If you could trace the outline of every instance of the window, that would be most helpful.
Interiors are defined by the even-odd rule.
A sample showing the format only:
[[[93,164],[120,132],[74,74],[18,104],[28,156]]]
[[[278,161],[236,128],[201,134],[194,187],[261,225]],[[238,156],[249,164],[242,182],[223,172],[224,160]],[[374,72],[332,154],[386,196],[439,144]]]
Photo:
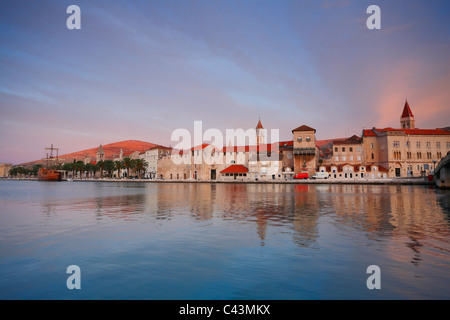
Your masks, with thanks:
[[[361,157],[359,156],[357,156],[357,160],[360,161],[361,161]]]
[[[302,137],[298,137],[297,140],[298,142],[302,142]]]
[[[374,143],[371,143],[371,147],[373,150],[374,147]]]
[[[442,155],[440,151],[438,152],[437,153],[437,158],[440,159],[442,158]]]
[[[411,152],[407,152],[407,159],[411,159]]]
[[[436,148],[439,149],[440,149],[441,145],[440,147],[440,142],[436,142]]]
[[[421,152],[417,152],[417,159],[421,159]]]
[[[342,152],[345,152],[345,147],[342,147]]]
[[[309,142],[311,141],[311,138],[310,137],[306,137],[306,141]]]
[[[450,149],[450,142],[446,142],[446,145],[447,149]]]
[[[418,142],[416,142],[416,148],[420,149],[421,148],[421,144],[418,140]]]
[[[349,147],[349,151],[352,152],[353,152],[353,148],[351,147]]]
[[[336,146],[335,148],[335,152],[338,152],[338,148]]]
[[[393,144],[393,146],[397,148],[400,147],[400,142],[398,141],[394,141]]]
[[[427,159],[431,159],[432,157],[432,156],[431,152],[427,152]]]
[[[431,142],[426,142],[426,147],[427,149],[431,149]]]
[[[374,153],[371,154],[371,158],[373,161],[374,157]]]
[[[342,158],[342,161],[346,161],[346,157],[344,155]]]
[[[339,157],[337,155],[335,158],[335,161],[339,161]]]
[[[353,161],[353,156],[350,156],[350,161]]]

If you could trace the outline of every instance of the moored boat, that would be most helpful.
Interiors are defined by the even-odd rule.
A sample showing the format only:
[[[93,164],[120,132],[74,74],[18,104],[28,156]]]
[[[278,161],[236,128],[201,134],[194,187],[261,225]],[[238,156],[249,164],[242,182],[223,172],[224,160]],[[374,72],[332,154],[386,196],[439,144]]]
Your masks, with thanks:
[[[44,168],[40,168],[38,172],[38,180],[41,181],[62,181],[62,174],[60,171],[51,169]]]
[[[54,149],[52,144],[50,148],[46,148],[46,150],[50,150],[50,155],[47,154],[46,162],[46,166],[40,168],[37,175],[38,181],[62,181],[62,171],[54,169],[55,167],[58,163],[58,150],[60,149],[55,148]],[[53,152],[55,149],[57,153],[56,157],[53,156]]]

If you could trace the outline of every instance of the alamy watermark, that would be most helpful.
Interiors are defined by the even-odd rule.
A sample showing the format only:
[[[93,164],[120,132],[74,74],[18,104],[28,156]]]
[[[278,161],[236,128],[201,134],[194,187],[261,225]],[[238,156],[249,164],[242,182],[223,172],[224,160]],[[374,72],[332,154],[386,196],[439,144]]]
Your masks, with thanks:
[[[79,266],[75,265],[71,265],[67,267],[66,273],[71,275],[67,278],[66,283],[67,288],[70,290],[76,289],[80,290],[81,288],[81,270]]]
[[[77,30],[81,29],[81,10],[79,6],[75,5],[71,5],[67,7],[66,13],[71,15],[66,19],[66,25],[69,30],[77,29]],[[375,5],[371,5],[367,8],[366,13],[371,15],[366,21],[366,25],[369,30],[381,29],[381,10],[379,6]]]
[[[210,128],[203,132],[203,125],[202,121],[194,121],[193,135],[188,129],[180,128],[173,131],[171,137],[171,141],[177,143],[172,150],[171,156],[172,160],[175,165],[186,164],[245,164],[249,157],[263,161],[279,161],[279,129],[270,129],[270,136],[268,129],[226,129],[225,134],[220,130],[216,128]]]
[[[366,271],[367,274],[371,274],[368,278],[366,282],[366,284],[367,288],[371,290],[376,289],[381,289],[381,270],[379,266],[375,265],[369,265]]]

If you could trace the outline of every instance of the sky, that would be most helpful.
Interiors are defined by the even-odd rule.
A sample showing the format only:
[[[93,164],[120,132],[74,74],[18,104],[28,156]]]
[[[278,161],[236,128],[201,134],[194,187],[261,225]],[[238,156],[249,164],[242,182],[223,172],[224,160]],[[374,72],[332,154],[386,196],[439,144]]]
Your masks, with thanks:
[[[182,128],[194,132],[194,121],[202,121],[203,131],[213,127],[222,130],[255,128],[259,118],[266,129],[279,129],[280,140],[292,140],[291,130],[304,124],[316,128],[316,139],[330,139],[361,135],[362,128],[383,127],[399,127],[399,120],[406,98],[420,129],[450,126],[450,1],[313,0],[184,0],[174,1],[152,0],[64,1],[0,0],[0,162],[19,163],[40,159],[45,156],[45,148],[52,144],[64,154],[123,140],[138,140],[173,146],[179,142],[171,141],[172,131]],[[381,29],[369,30],[365,22],[371,15],[365,11],[373,3],[381,9]],[[66,21],[71,15],[66,12],[69,5],[78,5],[81,10],[81,29],[67,29]]]

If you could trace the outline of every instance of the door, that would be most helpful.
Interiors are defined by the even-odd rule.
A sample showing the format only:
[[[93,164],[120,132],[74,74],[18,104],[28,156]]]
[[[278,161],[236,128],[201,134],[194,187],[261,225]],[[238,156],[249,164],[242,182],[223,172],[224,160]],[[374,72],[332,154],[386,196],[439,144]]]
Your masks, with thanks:
[[[216,169],[211,169],[211,180],[215,180],[216,178]]]
[[[400,177],[400,168],[395,168],[395,175],[396,177]]]

